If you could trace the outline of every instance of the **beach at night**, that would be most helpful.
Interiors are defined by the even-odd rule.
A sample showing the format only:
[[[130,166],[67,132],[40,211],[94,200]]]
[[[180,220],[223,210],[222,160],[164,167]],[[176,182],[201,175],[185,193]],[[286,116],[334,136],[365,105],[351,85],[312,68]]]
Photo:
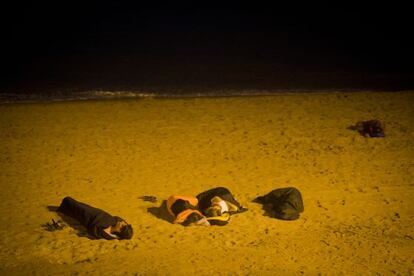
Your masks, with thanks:
[[[414,122],[414,63],[411,8],[398,4],[354,5],[350,3],[322,9],[311,3],[310,7],[296,3],[291,8],[276,4],[265,6],[261,4],[206,6],[153,5],[129,1],[89,1],[84,3],[5,3],[0,21],[2,43],[0,77],[0,274],[9,275],[383,275],[412,275],[414,271]],[[247,211],[236,214],[226,200],[208,202],[225,220],[231,212],[227,226],[184,227],[191,217],[212,222],[215,214],[201,208],[201,203],[178,202],[187,218],[176,225],[164,202],[171,195],[195,196],[214,187],[227,187]],[[286,198],[274,203],[274,213],[267,212],[267,206],[252,201],[276,188],[295,187],[302,194],[304,211],[294,220],[278,220],[276,207],[296,208]],[[99,209],[84,206],[66,214],[60,203],[68,196]],[[132,225],[133,236],[120,228],[123,222],[116,215]],[[167,203],[170,213],[180,210]]]
[[[396,274],[411,275],[414,267],[413,197],[414,193],[414,123],[414,94],[410,92],[360,92],[349,93],[304,93],[267,96],[157,99],[153,98],[115,100],[18,103],[0,105],[0,150],[1,184],[0,273],[10,275],[69,275],[89,273],[95,275],[121,274],[136,275],[196,274],[205,275],[269,275]],[[158,206],[172,194],[196,195],[200,192],[218,186],[228,187],[249,211],[233,216],[227,226],[183,227],[162,218]],[[62,220],[58,214],[49,210],[47,206],[56,206],[68,195],[126,219],[135,228],[132,240],[95,240],[88,237],[82,227],[67,225],[63,230],[50,232],[41,226],[52,220]],[[262,207],[251,200],[276,188],[293,186],[301,190],[305,210],[297,221],[285,221],[265,216]],[[379,119],[385,126],[385,138],[369,138],[347,128],[360,120]],[[155,195],[159,200],[154,203],[139,200],[142,195]]]

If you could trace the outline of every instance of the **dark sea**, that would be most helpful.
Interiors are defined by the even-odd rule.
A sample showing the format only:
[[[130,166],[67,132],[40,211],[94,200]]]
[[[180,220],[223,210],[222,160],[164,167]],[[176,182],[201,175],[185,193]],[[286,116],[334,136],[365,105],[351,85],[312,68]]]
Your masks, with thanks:
[[[165,10],[150,9],[142,10],[137,5],[127,6],[113,3],[108,6],[98,8],[91,6],[81,11],[72,7],[49,10],[31,6],[12,9],[15,15],[12,20],[8,20],[3,35],[2,67],[0,85],[0,102],[65,100],[146,97],[186,97],[260,95],[264,94],[353,91],[391,91],[414,90],[414,59],[409,18],[393,14],[392,23],[383,16],[374,16],[370,13],[349,14],[345,12],[331,11],[327,13],[278,13],[264,10],[253,12],[246,10],[207,10],[172,12]]]

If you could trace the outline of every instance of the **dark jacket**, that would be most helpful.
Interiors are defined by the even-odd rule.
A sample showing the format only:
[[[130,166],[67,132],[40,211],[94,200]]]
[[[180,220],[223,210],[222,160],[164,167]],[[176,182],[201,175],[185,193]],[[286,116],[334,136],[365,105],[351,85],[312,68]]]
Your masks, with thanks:
[[[304,211],[304,207],[302,198],[301,194],[299,190],[293,187],[284,188],[276,189],[263,196],[260,196],[253,201],[264,204],[270,204],[274,212],[275,217],[280,219],[287,220],[294,220],[299,218],[300,213]]]
[[[232,211],[227,214],[223,214],[218,217],[212,217],[208,218],[211,225],[218,225],[222,226],[227,224],[230,219],[229,215],[247,210],[247,209],[243,208],[240,203],[236,200],[228,189],[224,187],[217,187],[203,192],[196,196],[198,200],[198,206],[201,212],[206,215],[206,210],[211,207],[213,198],[218,197],[222,200],[233,205],[235,211]]]
[[[70,197],[65,197],[62,202],[57,211],[62,213],[75,219],[84,226],[85,226],[89,234],[96,238],[114,239],[103,231],[106,228],[110,226],[115,226],[118,221],[122,220],[120,217],[113,216],[102,210],[78,201]]]
[[[239,209],[243,209],[239,202],[237,202],[231,193],[227,188],[223,187],[217,187],[212,189],[211,189],[201,193],[200,194],[196,196],[199,202],[198,203],[199,209],[203,212],[208,208],[211,206],[211,200],[215,197],[217,196],[224,200],[229,202],[234,205],[236,205]]]

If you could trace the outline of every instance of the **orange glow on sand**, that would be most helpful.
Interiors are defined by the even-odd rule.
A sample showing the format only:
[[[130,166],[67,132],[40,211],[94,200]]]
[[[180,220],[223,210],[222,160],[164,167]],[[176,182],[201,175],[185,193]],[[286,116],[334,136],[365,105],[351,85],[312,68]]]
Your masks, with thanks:
[[[412,274],[414,267],[414,181],[414,93],[375,93],[300,94],[251,97],[168,99],[150,99],[17,104],[0,104],[0,183],[1,187],[0,202],[0,273],[10,275],[78,273],[106,274],[127,272],[146,275],[185,274],[217,275],[222,274],[252,275],[333,274]],[[249,211],[233,216],[226,227],[184,227],[172,224],[147,211],[172,194],[195,195],[214,186],[226,186]],[[134,226],[134,238],[122,241],[92,240],[79,234],[81,230],[69,227],[53,232],[45,231],[40,225],[60,217],[46,209],[47,205],[58,205],[63,197],[68,195],[124,218]],[[302,192],[305,210],[297,221],[282,221],[263,216],[262,207],[251,200],[276,188],[294,186]],[[380,119],[385,125],[386,138],[366,138],[346,128],[359,120]],[[143,195],[155,195],[159,200],[157,204],[137,199]]]

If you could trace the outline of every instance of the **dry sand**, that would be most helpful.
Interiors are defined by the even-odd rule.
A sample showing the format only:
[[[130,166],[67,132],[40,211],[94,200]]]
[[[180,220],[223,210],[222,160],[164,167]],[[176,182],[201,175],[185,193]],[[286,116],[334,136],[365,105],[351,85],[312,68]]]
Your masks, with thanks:
[[[83,274],[87,272],[98,275],[122,274],[155,275],[293,275],[297,274],[348,275],[396,274],[409,275],[414,273],[414,93],[397,93],[299,94],[256,97],[125,100],[14,104],[0,105],[0,189],[0,273],[6,275]],[[161,200],[174,193],[193,195],[216,186],[227,186],[250,211],[233,217],[228,225],[223,227],[184,227],[172,224],[147,210],[160,204],[138,200],[140,195],[155,195]],[[124,241],[91,240],[83,235],[82,229],[67,227],[63,231],[47,232],[40,225],[60,217],[47,209],[47,205],[58,205],[66,194],[124,218],[134,226],[135,234],[132,240]],[[256,197],[277,187],[295,186],[302,191],[306,210],[299,220],[288,222],[266,217],[260,205],[250,202]],[[358,120],[379,119],[386,124],[386,138],[365,138],[347,128]]]

